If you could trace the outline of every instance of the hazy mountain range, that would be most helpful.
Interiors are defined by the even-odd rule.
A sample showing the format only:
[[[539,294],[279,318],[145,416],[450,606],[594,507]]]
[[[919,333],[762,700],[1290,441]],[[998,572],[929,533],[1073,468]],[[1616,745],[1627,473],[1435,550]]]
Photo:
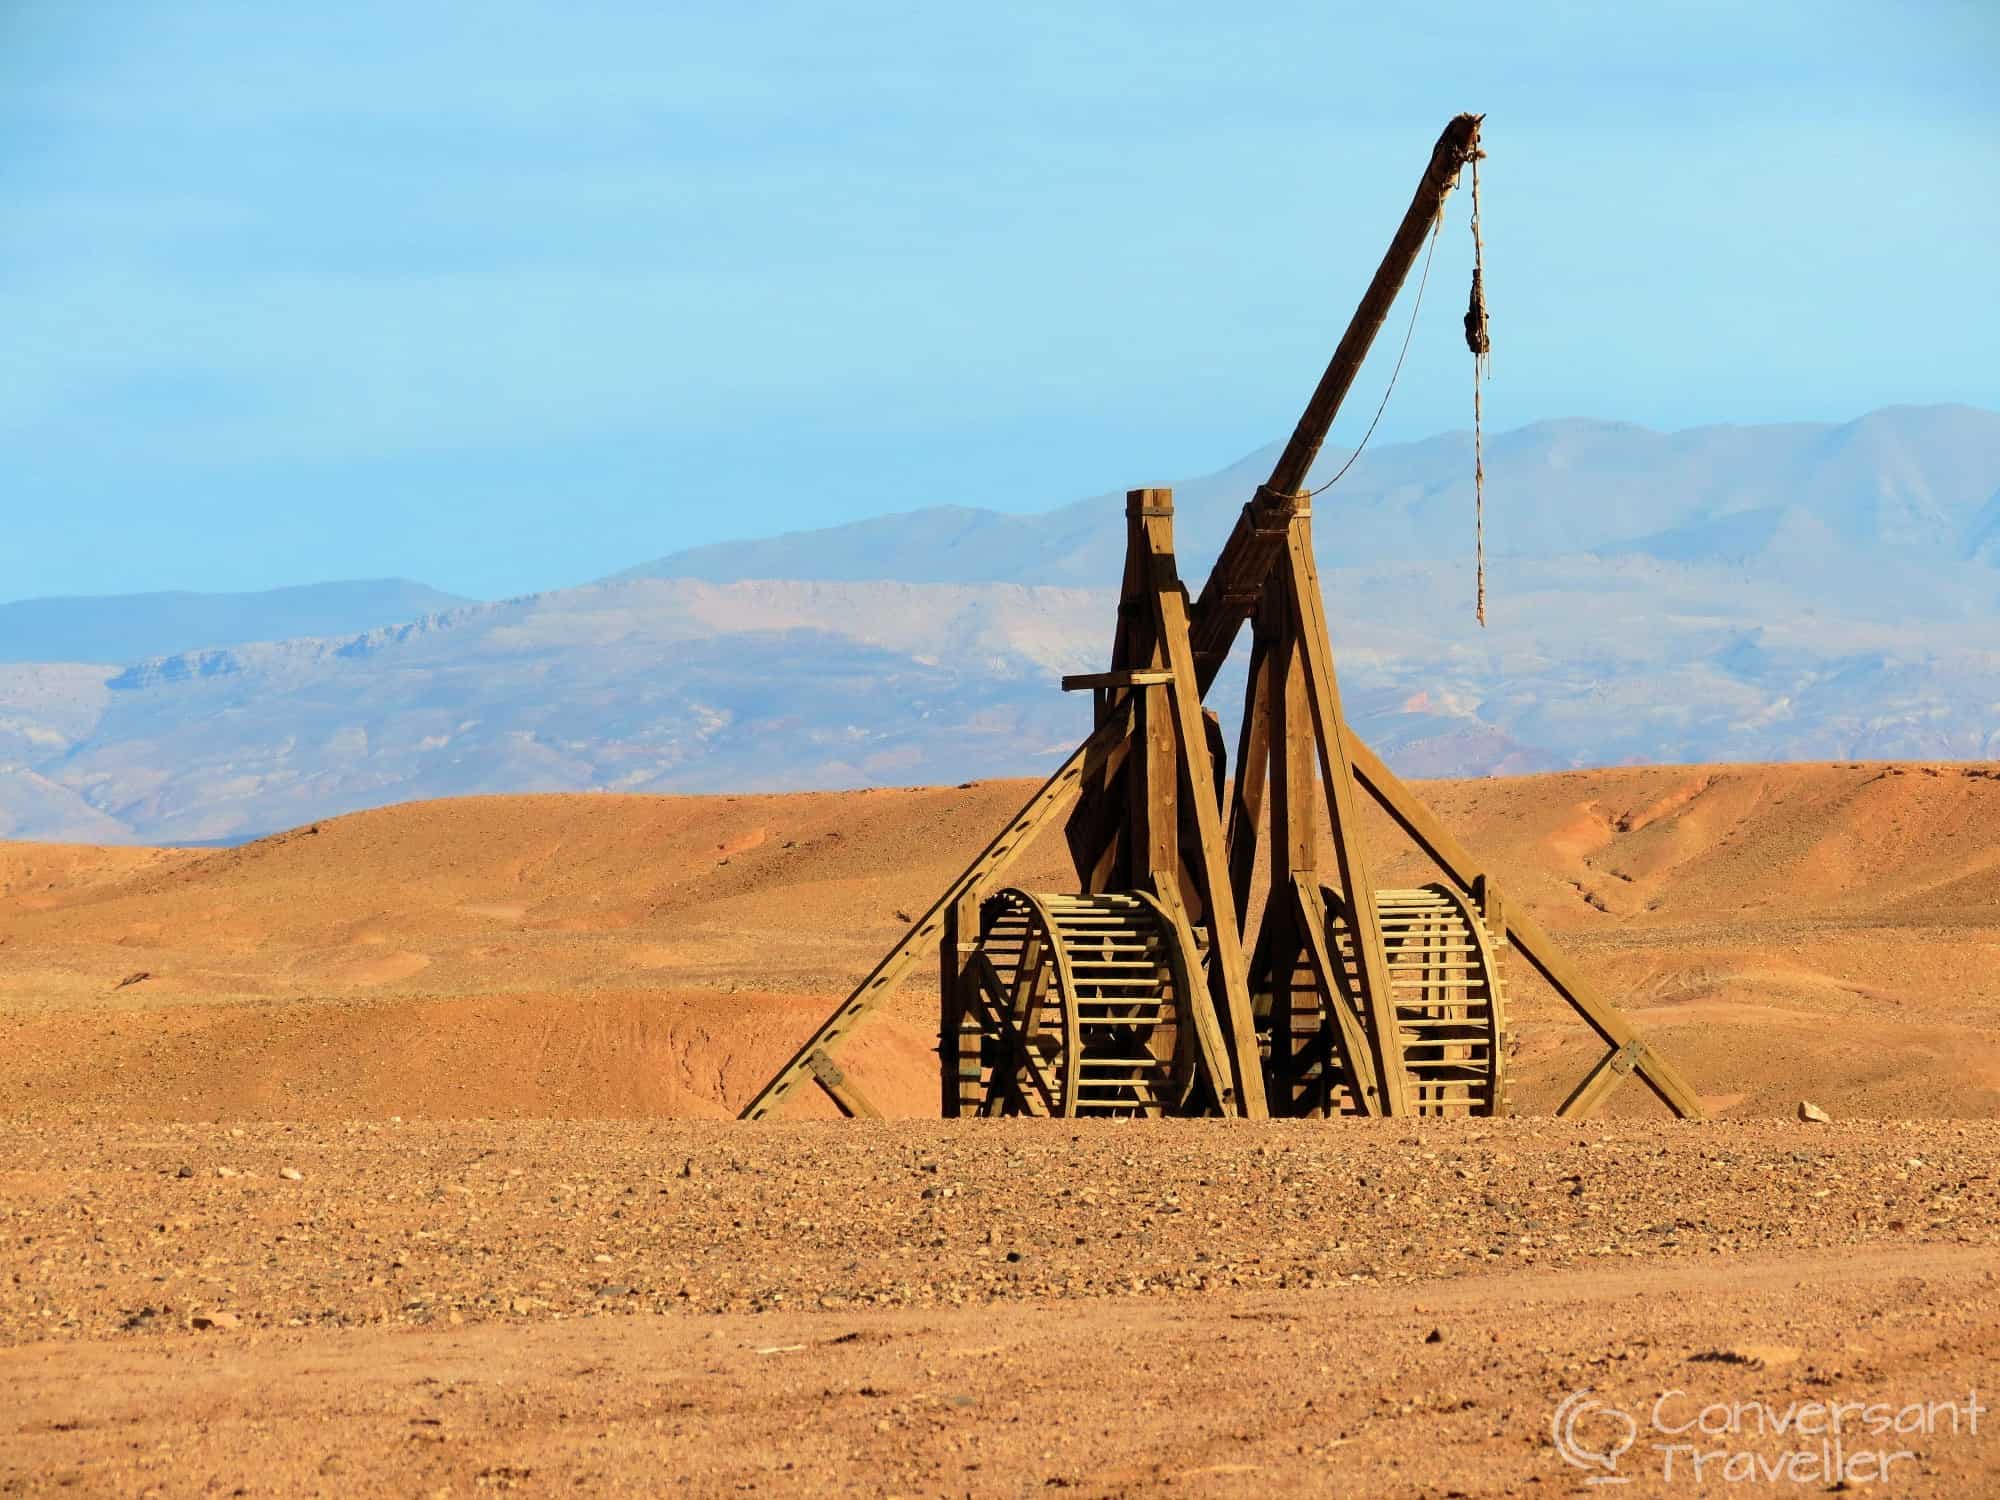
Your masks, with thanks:
[[[710,790],[948,781],[1044,769],[1075,738],[1088,709],[1055,689],[1060,673],[1103,665],[1123,541],[1121,495],[1023,516],[937,506],[823,530],[686,550],[593,584],[496,603],[468,603],[406,581],[330,584],[245,596],[158,595],[0,604],[0,835],[41,838],[195,840],[243,836],[378,802],[483,791],[549,789]],[[1318,548],[1350,717],[1410,774],[1474,773],[1631,761],[2000,756],[2000,414],[1963,407],[1888,408],[1850,423],[1704,428],[1669,434],[1597,421],[1548,421],[1487,440],[1490,630],[1472,623],[1470,434],[1373,449],[1314,505]],[[1268,450],[1177,489],[1183,574],[1196,589],[1221,539],[1273,456]]]
[[[131,662],[194,649],[307,636],[346,635],[476,601],[401,579],[312,584],[239,594],[164,592],[118,596],[38,598],[0,604],[0,662]]]

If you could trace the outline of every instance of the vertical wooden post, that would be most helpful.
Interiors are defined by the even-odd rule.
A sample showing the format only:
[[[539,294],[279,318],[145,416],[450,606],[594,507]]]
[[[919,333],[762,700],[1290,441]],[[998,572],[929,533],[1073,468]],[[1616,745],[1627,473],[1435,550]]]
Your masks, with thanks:
[[[1400,1029],[1369,863],[1360,845],[1359,805],[1350,769],[1347,739],[1312,546],[1309,511],[1301,507],[1291,522],[1287,546],[1288,581],[1330,820],[1335,861],[1353,932],[1363,998],[1369,1018],[1369,1038],[1387,1115],[1409,1113]]]
[[[1505,905],[1500,889],[1487,872],[1482,872],[1474,877],[1471,888],[1471,895],[1488,930],[1492,944],[1496,948],[1505,947],[1507,942]]]
[[[1148,868],[1147,828],[1149,791],[1144,749],[1148,739],[1138,716],[1144,709],[1132,688],[1107,685],[1092,689],[1095,720],[1100,726],[1113,714],[1130,710],[1134,726],[1133,738],[1100,766],[1097,774],[1084,787],[1066,832],[1081,890],[1087,894],[1133,889],[1142,882]],[[1145,499],[1146,491],[1133,491],[1127,497],[1127,546],[1110,665],[1113,673],[1156,666],[1160,662],[1146,580]]]
[[[1178,766],[1175,723],[1168,691],[1164,683],[1128,688],[1136,700],[1135,745],[1126,774],[1130,803],[1130,887],[1177,891],[1180,882]],[[1171,556],[1173,507],[1171,490],[1142,489],[1128,492],[1126,506],[1128,532],[1125,599],[1142,608],[1123,613],[1113,668],[1157,670],[1166,665],[1165,650],[1145,599],[1150,588],[1148,562],[1162,538]]]
[[[1184,852],[1183,866],[1198,884],[1211,941],[1210,978],[1231,1052],[1241,1110],[1247,1118],[1266,1118],[1268,1111],[1254,1018],[1247,986],[1247,969],[1229,881],[1228,856],[1212,756],[1188,632],[1186,595],[1177,573],[1173,551],[1171,489],[1130,491],[1127,506],[1137,505],[1144,519],[1149,581],[1155,634],[1174,679],[1167,690],[1179,746],[1180,787],[1192,812],[1197,835],[1194,847]]]
[[[964,1003],[960,951],[960,908],[956,902],[946,910],[939,948],[939,1017],[937,1051],[939,1059],[940,1091],[940,1112],[946,1118],[957,1118],[960,1113],[960,1093],[958,1079],[958,1062]]]
[[[1135,884],[1145,883],[1151,889],[1177,889],[1180,879],[1178,793],[1178,772],[1173,715],[1165,685],[1149,685],[1132,689],[1138,701],[1137,730],[1138,751],[1127,774],[1133,788],[1133,820],[1131,830]]]

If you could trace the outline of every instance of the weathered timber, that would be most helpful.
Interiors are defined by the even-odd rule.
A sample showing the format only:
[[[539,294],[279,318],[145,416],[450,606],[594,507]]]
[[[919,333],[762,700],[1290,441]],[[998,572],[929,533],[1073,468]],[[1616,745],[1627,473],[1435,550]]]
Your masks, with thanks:
[[[1150,514],[1144,521],[1156,635],[1175,679],[1167,691],[1179,738],[1180,783],[1191,808],[1198,838],[1188,863],[1200,889],[1211,942],[1211,993],[1217,994],[1235,1070],[1236,1089],[1246,1118],[1263,1119],[1268,1111],[1246,971],[1228,876],[1229,864],[1210,742],[1210,726],[1203,716],[1187,630],[1186,598],[1175,567],[1170,519]],[[1152,491],[1153,504],[1171,503],[1171,491]]]
[[[1172,681],[1172,674],[1163,669],[1111,671],[1096,673],[1066,675],[1060,681],[1064,692],[1085,690],[1138,687],[1164,684]]]
[[[1247,932],[1259,830],[1263,816],[1272,727],[1270,701],[1272,666],[1267,641],[1261,633],[1254,640],[1248,672],[1245,713],[1240,730],[1229,818],[1225,836],[1230,858],[1230,881],[1239,930]]]
[[[1636,1069],[1646,1052],[1644,1041],[1634,1038],[1604,1054],[1559,1108],[1557,1114],[1559,1118],[1589,1118],[1603,1106],[1615,1090]]]
[[[976,1081],[980,1076],[980,1030],[966,1025],[972,985],[971,964],[978,945],[980,892],[968,887],[945,909],[945,924],[940,947],[940,1017],[939,1046],[944,1065],[940,1069],[941,1105],[943,1115],[951,1119],[976,1108],[978,1091],[966,1089],[967,1073]]]
[[[1327,911],[1318,885],[1295,876],[1293,889],[1300,934],[1321,995],[1322,1005],[1337,1029],[1339,1049],[1352,1098],[1362,1114],[1375,1117],[1385,1112],[1374,1053],[1366,1033],[1348,1005],[1342,980],[1327,940]]]
[[[1188,917],[1176,891],[1163,889],[1142,894],[1156,905],[1170,925],[1175,939],[1170,961],[1186,1015],[1194,1035],[1194,1052],[1209,1083],[1220,1113],[1228,1118],[1242,1114],[1241,1100],[1234,1083],[1234,1072],[1228,1047],[1196,955],[1198,950]]]
[[[829,1096],[844,1115],[850,1118],[881,1119],[880,1113],[865,1097],[824,1050],[815,1048],[808,1060],[808,1066],[816,1083]]]
[[[1452,119],[1435,143],[1430,161],[1385,254],[1348,327],[1267,481],[1267,488],[1276,493],[1291,493],[1303,488],[1310,469],[1353,382],[1450,193],[1476,149],[1481,116],[1465,112]]]
[[[1312,549],[1308,513],[1295,514],[1288,546],[1289,589],[1323,787],[1329,806],[1335,864],[1355,933],[1362,1002],[1370,1019],[1369,1036],[1385,1114],[1399,1116],[1410,1112],[1400,1040],[1372,874],[1360,842],[1360,825],[1347,746],[1348,734],[1342,713]]]

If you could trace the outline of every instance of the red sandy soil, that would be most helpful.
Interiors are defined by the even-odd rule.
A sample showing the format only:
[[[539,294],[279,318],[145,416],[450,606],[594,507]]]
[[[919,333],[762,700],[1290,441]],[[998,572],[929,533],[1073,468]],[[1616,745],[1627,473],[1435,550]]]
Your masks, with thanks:
[[[1948,1400],[1994,1368],[2000,1039],[2000,770],[1985,765],[1637,768],[1426,786],[1423,795],[1681,1066],[1719,1118],[1675,1125],[1637,1088],[1616,1098],[1609,1122],[727,1124],[730,1115],[1032,789],[1024,785],[733,798],[499,797],[379,809],[223,852],[0,845],[0,1485],[0,1495],[644,1493],[1555,1494],[1583,1488],[1550,1441],[1553,1405],[1579,1385],[1637,1412],[1674,1387],[1711,1399]],[[934,1101],[934,992],[926,965],[844,1059],[879,1104],[918,1115]],[[1546,1114],[1597,1049],[1514,964],[1516,1106]],[[1991,1421],[1979,1434],[1929,1435],[1876,1493],[1977,1495],[2000,1488]],[[1623,1459],[1624,1494],[1698,1492],[1660,1474],[1650,1432]],[[1427,878],[1384,823],[1370,830],[1383,879]],[[1055,838],[1011,876],[1030,889],[1069,885]],[[1792,1118],[1802,1097],[1835,1115],[1832,1127]]]
[[[2000,1358],[2000,1128],[1988,1122],[1579,1124],[1508,1122],[777,1122],[353,1122],[341,1125],[24,1125],[0,1147],[0,1236],[13,1277],[0,1283],[0,1494],[621,1494],[1546,1495],[1584,1490],[1553,1444],[1550,1421],[1565,1396],[1583,1389],[1649,1423],[1617,1493],[1696,1493],[1662,1474],[1648,1413],[1668,1397],[1667,1426],[1713,1403],[1965,1403]],[[1907,1453],[1880,1494],[1980,1496],[2000,1484],[2000,1442],[1962,1424],[1847,1447]],[[1781,1457],[1820,1443],[1741,1426],[1701,1450]]]

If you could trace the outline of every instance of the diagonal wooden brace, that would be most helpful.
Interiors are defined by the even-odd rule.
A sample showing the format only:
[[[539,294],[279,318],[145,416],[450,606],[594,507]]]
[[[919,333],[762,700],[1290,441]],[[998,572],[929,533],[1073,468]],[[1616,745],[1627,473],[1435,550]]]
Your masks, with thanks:
[[[865,1097],[824,1050],[815,1049],[807,1061],[815,1081],[846,1117],[852,1118],[881,1119],[881,1114]]]
[[[1131,732],[1132,715],[1129,703],[1120,707],[1057,769],[1015,817],[929,909],[743,1110],[739,1119],[765,1118],[810,1076],[809,1060],[815,1051],[831,1052],[850,1030],[892,993],[921,953],[942,936],[951,907],[968,892],[986,888],[1047,827],[1063,818],[1074,804],[1085,776],[1097,770]]]
[[[1349,1076],[1349,1086],[1363,1115],[1380,1116],[1384,1111],[1374,1060],[1365,1032],[1349,1007],[1326,933],[1326,908],[1318,887],[1302,876],[1293,877],[1301,934],[1316,982],[1339,1033],[1342,1052]]]
[[[1162,914],[1173,933],[1168,958],[1177,994],[1182,997],[1195,1037],[1194,1055],[1214,1094],[1221,1115],[1236,1118],[1243,1113],[1235,1083],[1231,1058],[1198,957],[1198,950],[1186,911],[1174,889],[1163,885],[1153,892],[1140,894]]]
[[[1646,1056],[1645,1041],[1636,1037],[1606,1052],[1557,1111],[1557,1118],[1588,1118],[1595,1114]]]

